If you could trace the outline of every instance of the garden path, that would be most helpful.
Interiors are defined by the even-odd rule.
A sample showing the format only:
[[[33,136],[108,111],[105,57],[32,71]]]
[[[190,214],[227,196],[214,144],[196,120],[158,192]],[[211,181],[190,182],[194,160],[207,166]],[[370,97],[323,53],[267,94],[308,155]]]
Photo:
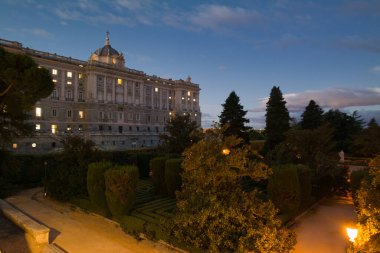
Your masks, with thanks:
[[[139,253],[176,252],[161,244],[146,240],[139,241],[123,232],[117,223],[97,215],[86,213],[75,208],[68,204],[64,204],[48,199],[43,199],[43,192],[41,187],[24,191],[17,195],[5,199],[10,203],[18,208],[22,211],[38,221],[51,228],[50,237],[49,241],[63,250],[71,253],[80,252]]]
[[[291,228],[297,233],[297,244],[293,253],[344,253],[348,243],[348,239],[346,233],[345,228],[355,223],[356,216],[353,203],[351,198],[336,196],[331,198],[322,200],[319,205],[312,209],[305,215],[299,218]]]

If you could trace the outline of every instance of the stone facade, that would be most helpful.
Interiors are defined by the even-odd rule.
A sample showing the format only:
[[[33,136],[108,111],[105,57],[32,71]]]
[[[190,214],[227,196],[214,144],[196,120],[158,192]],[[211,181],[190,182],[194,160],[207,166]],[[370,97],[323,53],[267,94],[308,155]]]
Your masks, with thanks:
[[[36,133],[33,138],[16,140],[10,148],[18,152],[45,152],[59,149],[61,145],[60,140],[66,135],[80,135],[95,142],[97,148],[105,150],[121,150],[145,147],[153,147],[159,145],[159,134],[163,133],[166,122],[175,114],[188,114],[200,125],[201,116],[199,102],[200,89],[198,84],[192,83],[190,77],[185,80],[173,80],[148,75],[143,72],[125,67],[124,56],[110,46],[108,34],[105,45],[94,52],[87,61],[78,60],[72,58],[35,50],[23,47],[21,43],[0,39],[0,44],[5,50],[15,53],[25,54],[31,57],[42,67],[50,71],[55,85],[55,89],[50,96],[38,102],[31,114]]]

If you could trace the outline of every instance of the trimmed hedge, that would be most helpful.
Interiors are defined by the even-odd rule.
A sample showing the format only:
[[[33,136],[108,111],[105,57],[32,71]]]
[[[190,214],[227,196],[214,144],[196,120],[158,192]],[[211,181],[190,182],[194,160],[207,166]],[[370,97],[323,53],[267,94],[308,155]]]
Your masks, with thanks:
[[[105,178],[104,173],[113,166],[110,162],[102,162],[92,163],[88,165],[87,178],[87,188],[90,200],[92,205],[100,214],[105,216],[109,216],[109,210],[107,204],[105,193]]]
[[[269,179],[268,185],[268,189],[269,197],[273,202],[280,210],[281,214],[288,214],[292,216],[298,214],[301,210],[309,205],[311,200],[311,172],[309,168],[303,165],[286,164],[288,165],[281,165],[273,167],[273,175]]]
[[[355,200],[356,197],[356,194],[359,189],[360,189],[361,183],[363,179],[369,179],[369,171],[367,170],[360,170],[356,171],[352,171],[350,177],[350,184],[351,188],[352,196]]]
[[[136,190],[138,179],[138,168],[135,166],[117,166],[112,169],[106,171],[104,175],[105,175],[105,187],[106,189],[105,194],[108,207],[112,215],[117,218],[124,214],[128,213],[132,207],[134,203],[136,196]]]
[[[153,183],[154,181],[155,190],[156,194],[167,195],[166,183],[165,182],[165,163],[168,158],[166,157],[157,157],[151,160],[150,161],[149,166],[150,170],[152,173]]]
[[[182,180],[181,175],[182,169],[181,167],[182,159],[178,158],[176,159],[170,159],[166,160],[165,167],[165,180],[168,196],[176,198],[175,197],[175,191],[179,190],[182,184]]]

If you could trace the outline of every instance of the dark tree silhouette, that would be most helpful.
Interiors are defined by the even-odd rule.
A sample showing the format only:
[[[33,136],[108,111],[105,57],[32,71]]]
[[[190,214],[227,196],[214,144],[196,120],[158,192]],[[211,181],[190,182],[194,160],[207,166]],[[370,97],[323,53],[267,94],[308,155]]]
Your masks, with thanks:
[[[223,134],[225,137],[233,135],[243,139],[247,144],[249,141],[249,133],[250,127],[245,126],[246,123],[249,123],[249,120],[245,118],[247,111],[243,110],[243,106],[240,103],[240,99],[234,91],[232,91],[226,100],[224,104],[222,104],[223,110],[219,116],[220,120],[220,124],[223,129]]]
[[[309,104],[308,105],[305,109],[301,116],[301,120],[300,125],[302,129],[314,129],[320,127],[323,123],[323,111],[321,107],[313,100],[310,100]]]
[[[286,107],[286,102],[283,97],[282,93],[279,87],[274,86],[271,91],[269,99],[266,106],[266,126],[265,130],[267,139],[263,149],[265,153],[274,148],[278,144],[282,142],[285,138],[285,134],[290,128],[289,124],[290,118],[288,110]]]
[[[13,138],[21,136],[30,135],[33,133],[33,127],[28,121],[30,112],[37,101],[48,96],[54,88],[54,84],[48,70],[39,67],[30,57],[23,55],[10,53],[0,48],[0,143],[4,144],[10,142]]]

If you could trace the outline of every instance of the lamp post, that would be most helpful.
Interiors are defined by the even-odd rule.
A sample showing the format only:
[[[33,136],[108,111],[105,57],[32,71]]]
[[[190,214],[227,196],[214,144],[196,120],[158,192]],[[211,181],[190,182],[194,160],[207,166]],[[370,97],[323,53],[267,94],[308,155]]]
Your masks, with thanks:
[[[356,252],[354,251],[354,247],[355,239],[356,239],[358,234],[358,230],[354,228],[351,228],[347,227],[346,230],[350,242],[349,247],[350,248],[352,253]]]
[[[44,161],[44,196],[42,197],[46,198],[47,196],[47,163],[48,165],[47,161]]]
[[[230,154],[230,150],[227,148],[226,148],[222,150],[222,153],[225,155],[229,155]]]

